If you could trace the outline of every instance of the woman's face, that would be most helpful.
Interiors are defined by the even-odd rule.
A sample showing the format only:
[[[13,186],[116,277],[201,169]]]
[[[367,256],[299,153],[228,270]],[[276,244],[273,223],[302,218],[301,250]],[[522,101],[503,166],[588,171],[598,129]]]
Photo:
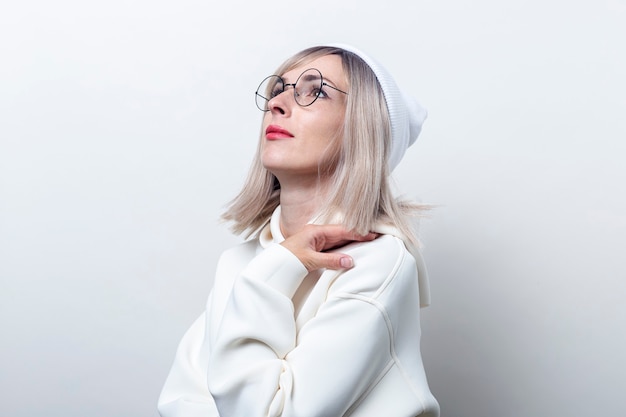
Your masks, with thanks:
[[[293,86],[287,86],[284,91],[270,100],[263,121],[263,131],[261,147],[261,159],[264,167],[274,174],[281,182],[294,179],[318,181],[319,172],[332,171],[342,132],[346,105],[346,94],[323,85],[321,95],[309,106],[303,107],[295,102]],[[347,93],[348,87],[340,56],[334,55],[326,55],[289,70],[281,76],[286,84],[294,83],[306,69],[315,68],[321,72],[324,82]]]

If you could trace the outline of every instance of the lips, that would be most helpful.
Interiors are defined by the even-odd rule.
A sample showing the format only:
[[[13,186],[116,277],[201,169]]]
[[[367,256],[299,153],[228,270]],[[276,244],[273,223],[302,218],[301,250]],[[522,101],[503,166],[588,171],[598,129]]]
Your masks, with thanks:
[[[266,129],[265,133],[268,140],[272,140],[289,138],[293,138],[294,136],[293,134],[277,125],[269,125]]]

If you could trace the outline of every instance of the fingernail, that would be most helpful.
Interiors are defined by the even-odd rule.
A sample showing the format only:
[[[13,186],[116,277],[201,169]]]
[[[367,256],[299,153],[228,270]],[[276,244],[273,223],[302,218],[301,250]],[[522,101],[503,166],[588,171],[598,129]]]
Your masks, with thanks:
[[[352,258],[348,257],[342,257],[340,260],[340,264],[342,268],[349,268],[353,267],[353,262]]]

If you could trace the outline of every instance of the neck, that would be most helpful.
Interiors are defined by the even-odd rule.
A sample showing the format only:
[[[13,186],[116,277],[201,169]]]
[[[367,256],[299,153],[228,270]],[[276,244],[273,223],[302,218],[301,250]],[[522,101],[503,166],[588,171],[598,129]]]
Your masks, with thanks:
[[[325,200],[327,193],[327,186],[318,180],[304,186],[302,183],[296,185],[287,183],[285,184],[281,183],[281,187],[280,202],[281,208],[280,227],[284,237],[286,238],[300,231],[305,225],[311,221],[321,207]]]

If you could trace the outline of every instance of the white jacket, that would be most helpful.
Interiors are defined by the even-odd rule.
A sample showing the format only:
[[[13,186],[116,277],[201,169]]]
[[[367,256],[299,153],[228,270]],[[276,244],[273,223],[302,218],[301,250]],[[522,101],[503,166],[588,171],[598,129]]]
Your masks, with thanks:
[[[400,238],[385,234],[370,242],[349,244],[339,250],[354,257],[355,267],[344,271],[325,270],[309,272],[291,252],[279,244],[283,239],[278,226],[279,208],[259,238],[225,251],[219,261],[213,289],[210,294],[205,313],[196,320],[180,342],[173,365],[160,396],[158,407],[162,417],[246,417],[265,416],[382,417],[439,416],[439,407],[428,386],[420,354],[419,291],[416,262]]]

